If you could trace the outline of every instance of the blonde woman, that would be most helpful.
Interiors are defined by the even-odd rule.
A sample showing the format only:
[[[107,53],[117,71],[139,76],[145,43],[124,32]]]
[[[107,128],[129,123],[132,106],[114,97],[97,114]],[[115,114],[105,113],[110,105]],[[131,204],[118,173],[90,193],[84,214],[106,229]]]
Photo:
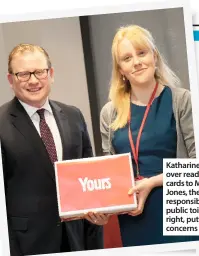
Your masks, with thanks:
[[[192,238],[180,237],[171,237],[163,236],[163,196],[162,192],[163,178],[163,158],[196,158],[195,150],[194,135],[192,120],[191,98],[189,90],[179,88],[180,82],[178,78],[168,66],[157,48],[150,32],[142,27],[133,25],[120,28],[114,38],[112,46],[112,52],[113,66],[110,93],[110,101],[103,107],[100,117],[100,126],[102,138],[102,145],[104,154],[117,154],[131,152],[135,178],[138,181],[136,187],[129,190],[129,195],[137,191],[138,207],[131,212],[119,216],[119,221],[123,245],[126,246],[156,244],[170,242],[184,241]],[[109,220],[103,216],[105,223]]]

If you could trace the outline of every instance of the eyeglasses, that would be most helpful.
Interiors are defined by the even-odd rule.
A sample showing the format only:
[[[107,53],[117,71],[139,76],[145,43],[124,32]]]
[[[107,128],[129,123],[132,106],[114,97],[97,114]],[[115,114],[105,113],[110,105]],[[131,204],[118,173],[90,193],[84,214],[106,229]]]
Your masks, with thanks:
[[[14,74],[17,78],[18,80],[22,82],[26,82],[30,79],[32,74],[39,80],[44,79],[47,77],[49,69],[39,69],[37,70],[36,70],[33,72],[26,71],[22,72],[14,73]]]

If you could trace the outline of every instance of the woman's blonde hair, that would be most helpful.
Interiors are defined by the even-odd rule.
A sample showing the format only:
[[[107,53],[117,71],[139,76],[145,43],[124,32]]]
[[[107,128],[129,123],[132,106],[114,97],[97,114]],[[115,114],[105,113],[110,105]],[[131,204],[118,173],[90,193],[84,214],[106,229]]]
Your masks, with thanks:
[[[121,27],[117,32],[113,40],[112,47],[112,72],[111,85],[109,94],[109,98],[112,102],[117,112],[117,116],[111,125],[111,128],[114,130],[124,127],[127,123],[130,105],[130,93],[131,89],[129,81],[125,79],[124,82],[123,77],[119,70],[118,48],[118,44],[125,38],[131,41],[135,48],[141,49],[143,48],[152,50],[156,56],[157,60],[156,64],[156,68],[154,76],[157,82],[164,85],[175,86],[180,86],[180,80],[175,74],[168,66],[165,60],[156,47],[154,39],[151,34],[148,30],[136,25],[131,25],[129,26]]]

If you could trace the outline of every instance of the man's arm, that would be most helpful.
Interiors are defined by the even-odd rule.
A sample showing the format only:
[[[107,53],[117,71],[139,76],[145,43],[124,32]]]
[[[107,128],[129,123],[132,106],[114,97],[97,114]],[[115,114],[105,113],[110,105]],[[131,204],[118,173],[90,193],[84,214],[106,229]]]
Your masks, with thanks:
[[[23,255],[20,249],[19,245],[15,236],[12,228],[12,224],[8,216],[8,232],[9,236],[10,250],[10,255],[13,256],[21,256]],[[6,166],[6,155],[2,145],[1,144],[2,161],[3,170],[4,180],[5,196],[6,194],[7,183]],[[6,196],[6,200],[7,202],[7,198]]]
[[[104,249],[104,239],[103,230],[103,226],[98,226],[94,224],[93,224],[85,219],[84,222],[84,226],[85,244],[85,250],[91,250],[100,249]]]
[[[84,131],[83,132],[82,146],[83,146],[82,154],[82,158],[93,157],[93,152],[91,144],[90,139],[87,128],[87,126],[83,115],[80,110],[79,113],[80,111],[80,116],[82,120],[83,126]]]

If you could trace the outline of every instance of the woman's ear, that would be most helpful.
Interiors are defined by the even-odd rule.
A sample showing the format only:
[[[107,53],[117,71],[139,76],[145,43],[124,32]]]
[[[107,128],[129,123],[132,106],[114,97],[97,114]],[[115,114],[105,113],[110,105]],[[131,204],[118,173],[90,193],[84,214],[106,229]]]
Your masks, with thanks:
[[[120,67],[119,70],[119,71],[122,76],[124,75],[124,73]]]

